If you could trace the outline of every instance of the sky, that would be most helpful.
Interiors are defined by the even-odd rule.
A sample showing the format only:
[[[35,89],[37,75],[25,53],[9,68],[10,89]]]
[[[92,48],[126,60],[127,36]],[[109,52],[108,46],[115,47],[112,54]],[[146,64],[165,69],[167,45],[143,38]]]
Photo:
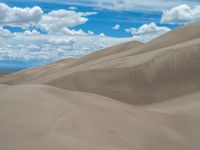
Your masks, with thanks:
[[[131,41],[140,41],[146,43],[157,37],[174,29],[191,23],[200,21],[200,0],[108,0],[25,0],[0,0],[0,70],[15,70],[38,66],[53,62],[61,59],[74,57],[77,58],[98,50],[124,42]]]

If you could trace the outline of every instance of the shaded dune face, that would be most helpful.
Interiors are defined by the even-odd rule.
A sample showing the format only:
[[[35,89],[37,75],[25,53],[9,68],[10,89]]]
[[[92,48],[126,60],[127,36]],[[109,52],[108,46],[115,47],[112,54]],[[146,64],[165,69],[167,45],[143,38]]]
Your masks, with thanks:
[[[200,39],[196,42],[190,44],[192,45],[181,48],[179,46],[172,48],[166,49],[161,51],[157,51],[155,55],[150,59],[144,63],[138,65],[133,67],[131,66],[126,67],[106,68],[96,69],[79,72],[75,73],[59,78],[48,83],[48,84],[59,87],[64,89],[68,89],[77,91],[81,91],[90,92],[102,95],[109,97],[131,104],[149,104],[166,100],[171,98],[194,90],[199,88],[200,84],[200,50]],[[140,56],[145,58],[146,56]]]

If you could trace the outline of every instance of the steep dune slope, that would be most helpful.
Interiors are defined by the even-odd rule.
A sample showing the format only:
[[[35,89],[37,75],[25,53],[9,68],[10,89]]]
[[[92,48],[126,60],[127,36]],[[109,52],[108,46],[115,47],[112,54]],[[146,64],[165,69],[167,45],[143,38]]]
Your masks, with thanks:
[[[89,70],[73,73],[51,81],[48,84],[62,88],[67,89],[78,91],[83,91],[95,93],[103,95],[109,97],[131,104],[149,104],[169,99],[176,96],[192,91],[200,87],[200,39],[199,39],[183,44],[168,48],[162,49],[155,51],[126,58],[124,60],[112,61],[112,64],[107,63]],[[121,62],[124,66],[120,65]]]
[[[138,55],[131,55],[126,57],[122,57],[103,62],[91,62],[81,65],[82,70],[78,71],[80,66],[69,69],[66,73],[56,79],[48,79],[44,82],[51,85],[66,89],[90,92],[99,94],[113,98],[131,104],[149,104],[169,99],[182,94],[186,92],[190,92],[198,88],[200,85],[200,46],[200,36],[196,29],[200,24],[193,24],[171,32],[143,46],[143,50],[150,45],[160,45],[154,43],[162,43],[163,39],[168,44],[172,44],[172,45],[164,48],[137,54]],[[174,40],[178,38],[177,42],[185,41],[181,43],[173,45]],[[181,33],[187,34],[185,37],[181,36]]]
[[[111,99],[100,96],[87,93],[75,92],[67,91],[47,86],[25,85],[21,86],[0,86],[0,122],[1,126],[0,131],[0,147],[4,150],[17,149],[40,150],[56,150],[54,149],[64,150],[68,149],[73,150],[144,150],[165,150],[174,149],[179,150],[198,149],[200,134],[198,128],[200,122],[194,117],[200,115],[200,104],[196,96],[190,95],[187,99],[190,103],[189,107],[183,105],[169,112],[160,112],[160,109],[165,108],[166,105],[146,108],[144,107],[135,107],[121,103]],[[199,95],[198,92],[193,95]],[[192,112],[186,110],[193,110]]]

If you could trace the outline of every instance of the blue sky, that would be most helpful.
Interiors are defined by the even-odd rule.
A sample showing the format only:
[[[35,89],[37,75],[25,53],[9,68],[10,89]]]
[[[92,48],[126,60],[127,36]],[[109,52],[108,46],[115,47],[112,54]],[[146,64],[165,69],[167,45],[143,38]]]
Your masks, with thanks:
[[[129,37],[132,35],[131,34],[124,31],[123,29],[134,27],[137,28],[141,26],[146,23],[156,22],[159,26],[160,24],[160,19],[162,15],[162,12],[156,10],[154,11],[142,11],[144,10],[138,11],[115,11],[104,9],[99,9],[99,10],[93,7],[83,6],[69,5],[67,2],[66,4],[60,3],[48,3],[48,1],[36,1],[16,0],[0,0],[9,6],[13,7],[17,6],[18,7],[29,7],[40,6],[45,13],[47,13],[53,10],[63,9],[67,9],[72,6],[76,7],[77,8],[76,12],[77,11],[83,12],[94,11],[99,13],[94,16],[89,17],[90,21],[82,25],[73,28],[76,29],[81,29],[85,31],[90,30],[94,31],[97,34],[104,33],[109,36],[118,37]],[[111,30],[112,28],[115,24],[121,24],[119,25],[123,28],[122,29],[117,31],[117,33],[115,30]],[[178,25],[175,25],[163,24],[173,29],[174,28],[178,27]],[[20,29],[16,29],[12,31],[21,31]]]
[[[13,69],[18,69],[41,65],[57,60],[69,57],[80,57],[94,51],[120,43],[132,40],[137,40],[143,42],[147,42],[169,31],[181,26],[191,23],[200,21],[200,0],[171,0],[167,1],[161,0],[139,0],[109,0],[111,1],[103,0],[37,0],[0,0],[0,13],[5,15],[0,16],[0,70]]]

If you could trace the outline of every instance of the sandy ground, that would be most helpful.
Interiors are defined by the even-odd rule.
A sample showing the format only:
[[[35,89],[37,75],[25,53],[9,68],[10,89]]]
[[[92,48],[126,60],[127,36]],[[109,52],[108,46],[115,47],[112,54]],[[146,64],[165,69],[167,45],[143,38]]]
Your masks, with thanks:
[[[145,44],[137,42],[129,42],[96,52],[78,59],[68,59],[44,66],[30,69],[7,75],[0,78],[0,149],[5,150],[100,150],[190,150],[199,150],[200,132],[199,128],[200,124],[200,54],[200,23],[196,23],[177,29],[162,36],[150,42]]]

